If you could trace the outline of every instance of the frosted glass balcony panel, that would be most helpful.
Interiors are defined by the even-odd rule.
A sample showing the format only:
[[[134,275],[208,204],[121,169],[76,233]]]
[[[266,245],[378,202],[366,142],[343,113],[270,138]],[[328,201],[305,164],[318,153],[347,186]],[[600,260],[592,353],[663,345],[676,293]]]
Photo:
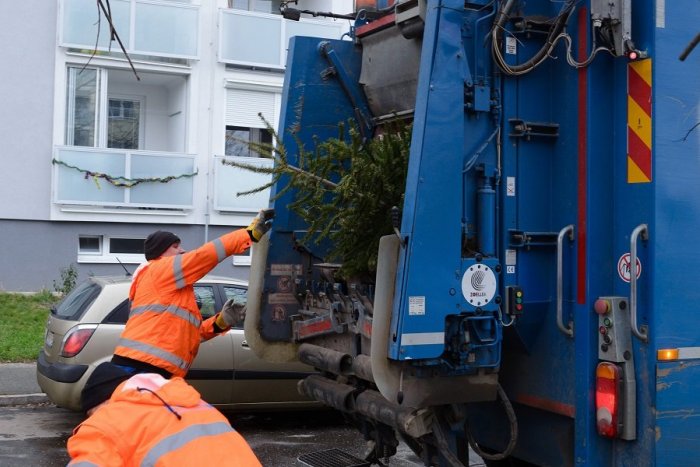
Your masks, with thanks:
[[[270,189],[248,195],[238,196],[237,193],[242,192],[265,185],[271,181],[271,175],[256,173],[231,166],[221,164],[222,157],[216,157],[215,162],[215,209],[220,211],[243,212],[256,212],[269,205]],[[247,158],[238,158],[244,163],[261,167],[272,167],[273,161],[269,159],[256,159],[245,157]]]
[[[110,0],[114,25],[127,53],[156,57],[188,59],[197,59],[198,49],[199,6],[173,0]],[[122,52],[116,40],[110,44],[109,37],[109,26],[101,10],[98,12],[97,6],[94,0],[59,0],[62,16],[60,45],[64,47],[84,49],[89,52],[94,49],[97,36],[98,17],[100,21],[100,35],[97,49]]]
[[[73,204],[93,206],[147,207],[179,209],[190,209],[193,203],[193,176],[174,179],[162,183],[157,181],[141,183],[132,187],[116,187],[100,177],[96,182],[91,175],[86,178],[85,171],[107,174],[113,178],[120,177],[131,180],[149,178],[162,179],[168,177],[194,173],[194,155],[159,153],[136,151],[120,151],[100,149],[69,147],[57,147],[55,151],[55,159],[79,169],[67,167],[57,163],[54,174],[55,202],[59,204]]]
[[[153,182],[142,183],[131,188],[130,203],[142,206],[185,207],[191,207],[193,203],[193,177],[185,177],[171,180],[165,183]],[[195,171],[193,157],[182,157],[162,155],[152,155],[131,153],[131,178],[160,178],[190,174]]]
[[[133,48],[136,53],[168,56],[196,58],[197,54],[198,26],[198,8],[187,7],[176,4],[164,4],[137,2],[135,12],[134,42]]]
[[[320,21],[310,22],[285,20],[285,34],[284,47],[288,49],[289,39],[294,36],[304,36],[324,38],[335,39],[340,39],[342,34],[348,29],[341,24],[336,22],[318,22]]]
[[[110,42],[109,26],[101,11],[98,12],[97,3],[93,0],[62,0],[61,4],[63,9],[62,45],[93,49],[96,42],[98,27],[98,17],[100,21],[99,25],[100,33],[98,48],[105,50],[109,48]],[[110,0],[113,23],[124,46],[129,48],[130,26],[130,0]],[[112,50],[119,51],[119,46],[115,40],[112,44]]]
[[[95,179],[76,169],[57,164],[56,201],[71,204],[79,203],[102,204],[124,204],[124,189],[116,187],[105,180],[100,178]],[[56,158],[65,163],[89,171],[107,174],[115,176],[125,176],[125,153],[102,153],[98,151],[81,151],[69,149],[59,149],[56,153]]]
[[[269,15],[260,15],[246,14],[234,11],[222,10],[221,21],[221,30],[220,59],[226,63],[239,63],[272,67],[282,67],[281,54],[281,30],[282,18]]]
[[[340,39],[343,34],[350,29],[346,21],[327,21],[303,19],[299,21],[284,20],[281,16],[234,10],[221,9],[220,13],[221,43],[219,49],[219,61],[232,64],[284,68],[286,60],[286,52],[290,37],[299,35],[323,38]]]

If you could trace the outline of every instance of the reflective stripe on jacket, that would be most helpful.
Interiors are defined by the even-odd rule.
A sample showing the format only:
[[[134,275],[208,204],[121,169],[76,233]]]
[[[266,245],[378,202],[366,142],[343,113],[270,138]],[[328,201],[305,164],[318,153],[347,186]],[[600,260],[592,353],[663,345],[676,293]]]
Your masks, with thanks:
[[[214,324],[215,316],[203,321],[195,300],[193,284],[214,268],[217,264],[230,255],[244,252],[252,244],[246,229],[239,229],[216,239],[195,250],[180,255],[158,258],[139,268],[134,276],[130,290],[131,310],[129,318],[114,353],[120,356],[136,360],[165,369],[175,376],[184,376],[196,356],[200,343],[215,336]]]
[[[156,374],[138,374],[118,386],[109,401],[98,409],[75,430],[67,445],[72,467],[87,465],[112,466],[163,466],[206,465],[245,467],[257,467],[261,465],[257,458],[243,438],[232,428],[228,421],[218,410],[201,400],[199,393],[179,377],[167,380]]]

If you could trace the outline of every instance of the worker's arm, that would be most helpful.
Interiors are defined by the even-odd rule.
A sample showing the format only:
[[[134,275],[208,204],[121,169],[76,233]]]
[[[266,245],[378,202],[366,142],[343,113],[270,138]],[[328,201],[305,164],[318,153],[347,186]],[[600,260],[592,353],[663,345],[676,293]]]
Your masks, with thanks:
[[[244,229],[240,229],[222,236],[192,251],[179,255],[173,257],[173,270],[176,288],[181,288],[194,283],[212,270],[219,263],[230,255],[242,253],[248,249],[252,242],[248,232]]]
[[[259,212],[248,227],[231,232],[208,243],[197,249],[182,255],[175,256],[173,260],[173,271],[175,278],[175,284],[178,289],[193,284],[209,272],[220,262],[230,255],[242,253],[250,247],[252,242],[257,242],[270,229],[274,213],[274,209],[267,209]]]
[[[208,340],[230,329],[231,327],[221,328],[216,325],[216,320],[220,314],[217,314],[203,321],[199,329],[200,333],[200,341],[203,342]]]
[[[84,423],[77,428],[67,443],[67,447],[71,460],[68,466],[92,465],[103,467],[118,467],[126,464],[126,460],[122,458],[116,445],[112,439],[107,436],[100,430],[93,426]]]

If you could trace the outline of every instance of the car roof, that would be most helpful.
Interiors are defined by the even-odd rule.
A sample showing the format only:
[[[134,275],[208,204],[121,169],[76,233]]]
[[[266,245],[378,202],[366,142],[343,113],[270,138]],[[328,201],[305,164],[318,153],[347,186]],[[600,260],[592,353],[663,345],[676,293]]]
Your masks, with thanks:
[[[114,275],[110,276],[91,276],[89,279],[101,285],[116,284],[130,283],[133,277],[132,275]],[[248,286],[248,281],[223,276],[213,275],[206,275],[197,282],[211,282],[236,285],[244,286]]]

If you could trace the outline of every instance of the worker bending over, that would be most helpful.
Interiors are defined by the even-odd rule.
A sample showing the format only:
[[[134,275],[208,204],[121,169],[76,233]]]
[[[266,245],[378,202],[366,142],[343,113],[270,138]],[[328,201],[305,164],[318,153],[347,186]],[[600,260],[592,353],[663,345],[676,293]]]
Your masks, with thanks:
[[[168,380],[156,373],[142,373],[129,376],[115,365],[105,362],[96,368],[90,381],[89,391],[83,393],[82,405],[90,416],[75,429],[67,444],[68,452],[71,458],[70,466],[92,465],[101,467],[155,465],[162,467],[208,465],[238,467],[260,467],[261,463],[241,435],[233,429],[227,419],[216,409],[202,400],[199,393],[179,376]]]

